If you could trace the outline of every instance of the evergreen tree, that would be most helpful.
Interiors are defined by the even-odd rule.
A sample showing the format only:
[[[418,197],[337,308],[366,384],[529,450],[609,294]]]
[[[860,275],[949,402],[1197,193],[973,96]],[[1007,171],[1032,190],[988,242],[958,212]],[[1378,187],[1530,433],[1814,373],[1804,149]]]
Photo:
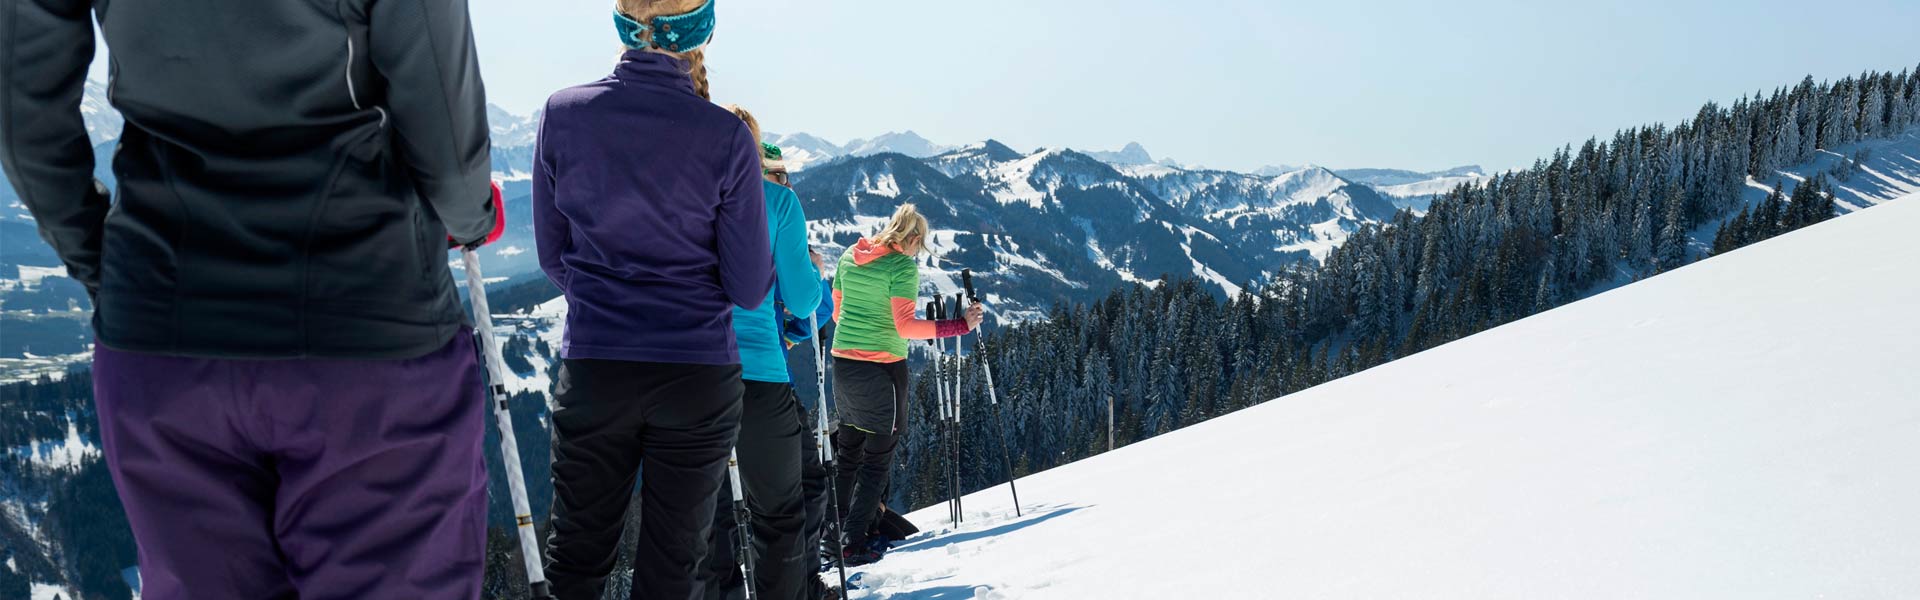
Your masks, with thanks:
[[[1802,162],[1801,126],[1798,121],[1801,103],[1782,98],[1781,102],[1785,104],[1777,112],[1773,152],[1779,159],[1774,168],[1755,171],[1759,174],[1769,173],[1786,164]]]
[[[1685,264],[1687,258],[1688,242],[1688,225],[1686,218],[1684,198],[1679,195],[1679,187],[1670,188],[1660,236],[1658,267],[1663,271],[1677,268]]]
[[[1858,125],[1861,135],[1866,138],[1873,138],[1880,137],[1884,132],[1885,116],[1887,107],[1885,95],[1881,87],[1881,81],[1876,77],[1869,77],[1863,96],[1858,119]]]
[[[1773,191],[1761,202],[1750,223],[1753,231],[1746,237],[1753,242],[1762,241],[1778,235],[1782,216],[1784,212],[1784,199],[1777,184]]]
[[[1860,120],[1862,100],[1861,88],[1859,83],[1850,78],[1845,81],[1843,87],[1845,94],[1838,107],[1840,111],[1841,144],[1851,143],[1860,139],[1861,129]]]
[[[1641,203],[1634,210],[1633,220],[1626,257],[1627,263],[1636,269],[1645,269],[1654,265],[1655,216],[1651,204]]]
[[[1736,229],[1730,222],[1722,224],[1717,230],[1710,252],[1710,256],[1717,256],[1731,250],[1736,247],[1733,242]]]
[[[1743,209],[1727,226],[1732,230],[1730,250],[1745,246],[1758,240],[1753,237],[1754,228],[1752,224],[1753,220],[1750,209]]]
[[[1840,84],[1836,84],[1823,103],[1819,147],[1831,150],[1850,141],[1845,132],[1852,128],[1852,118],[1856,105],[1848,104],[1845,92],[1838,86],[1847,84],[1847,81]]]

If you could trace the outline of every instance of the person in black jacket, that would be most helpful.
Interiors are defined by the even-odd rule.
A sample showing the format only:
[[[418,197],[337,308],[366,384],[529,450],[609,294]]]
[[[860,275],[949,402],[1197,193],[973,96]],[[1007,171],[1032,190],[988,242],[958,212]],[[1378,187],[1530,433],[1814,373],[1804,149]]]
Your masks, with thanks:
[[[476,598],[482,578],[486,507],[482,385],[448,263],[448,245],[476,245],[497,237],[502,225],[497,189],[491,189],[484,93],[464,0],[253,0],[242,2],[9,0],[0,16],[0,161],[45,239],[94,298],[96,400],[107,461],[138,543],[144,599]],[[94,45],[94,17],[112,51],[108,97],[126,121],[113,161],[119,188],[111,192],[98,183],[79,104]]]

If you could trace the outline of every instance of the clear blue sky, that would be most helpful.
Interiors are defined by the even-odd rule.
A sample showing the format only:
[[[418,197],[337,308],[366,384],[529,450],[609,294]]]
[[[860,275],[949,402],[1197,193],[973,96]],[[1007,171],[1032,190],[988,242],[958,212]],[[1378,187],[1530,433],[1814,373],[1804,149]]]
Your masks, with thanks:
[[[1223,168],[1249,169],[1272,163],[1436,169],[1472,162],[1498,169],[1523,165],[1559,146],[1636,124],[1687,119],[1702,103],[1791,83],[1808,74],[1825,80],[1868,69],[1899,69],[1920,65],[1920,3],[1913,0],[1637,0],[1594,2],[1378,0],[1374,1],[1170,0],[722,0],[711,60],[716,101],[745,104],[774,132],[808,131],[837,142],[907,128],[949,145],[994,137],[1022,151],[1044,145],[1108,150],[1138,140],[1156,155]],[[555,89],[604,76],[620,51],[610,23],[611,0],[471,0],[484,71],[495,104],[529,114]]]

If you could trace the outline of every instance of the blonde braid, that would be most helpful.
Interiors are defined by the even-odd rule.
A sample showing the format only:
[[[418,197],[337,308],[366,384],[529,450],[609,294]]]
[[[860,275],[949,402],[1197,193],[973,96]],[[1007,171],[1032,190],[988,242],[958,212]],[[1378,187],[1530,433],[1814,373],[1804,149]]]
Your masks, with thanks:
[[[696,10],[705,4],[705,0],[616,0],[616,10],[642,24],[650,24],[655,17],[682,14]],[[704,48],[686,52],[673,52],[650,47],[645,51],[671,56],[684,62],[696,94],[705,99],[711,100],[708,70],[705,61]],[[643,40],[651,46],[652,34],[650,30],[643,33]]]

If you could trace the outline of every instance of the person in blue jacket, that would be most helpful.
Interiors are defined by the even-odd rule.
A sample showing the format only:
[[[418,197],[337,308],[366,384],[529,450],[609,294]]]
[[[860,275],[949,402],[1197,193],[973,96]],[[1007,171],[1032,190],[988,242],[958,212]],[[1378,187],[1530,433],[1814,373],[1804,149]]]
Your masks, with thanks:
[[[714,27],[713,0],[617,0],[613,31],[628,48],[611,77],[556,92],[547,102],[535,153],[532,187],[535,231],[540,267],[565,296],[568,306],[552,421],[554,496],[545,568],[556,599],[599,600],[614,566],[631,495],[642,475],[638,540],[634,555],[633,598],[698,598],[713,514],[742,413],[742,358],[733,332],[734,306],[751,309],[764,305],[774,279],[758,141],[739,118],[708,100],[703,51]]]
[[[708,600],[722,600],[743,595],[748,584],[758,592],[754,597],[772,600],[811,600],[816,597],[815,549],[806,546],[807,508],[802,479],[809,429],[787,368],[787,345],[783,333],[783,312],[812,313],[822,302],[820,266],[809,251],[805,217],[796,193],[780,183],[786,175],[778,148],[763,143],[761,157],[768,226],[775,277],[774,291],[756,308],[735,307],[733,327],[741,355],[745,390],[737,449],[740,475],[750,519],[755,582],[743,582],[729,572],[734,561],[721,560],[732,553],[720,551],[732,537],[721,534],[732,524],[716,515],[716,530],[711,539]],[[758,139],[761,132],[757,120],[745,108],[729,107]]]

